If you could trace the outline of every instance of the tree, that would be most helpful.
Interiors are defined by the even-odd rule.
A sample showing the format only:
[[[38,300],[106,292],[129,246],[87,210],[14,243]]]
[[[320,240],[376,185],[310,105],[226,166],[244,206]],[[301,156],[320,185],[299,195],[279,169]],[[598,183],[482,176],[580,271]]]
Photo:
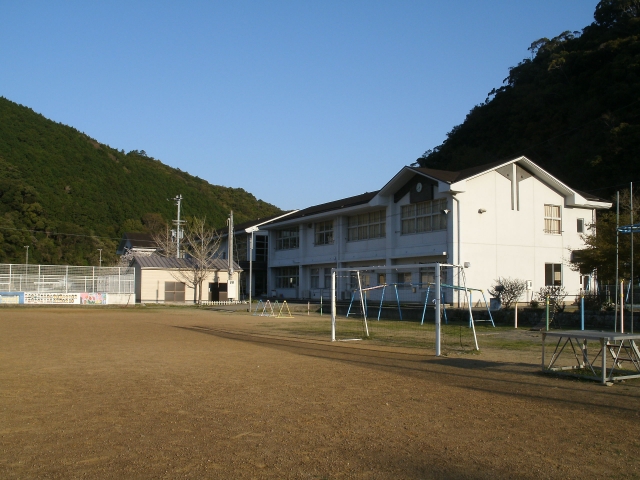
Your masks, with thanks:
[[[496,284],[487,290],[494,297],[500,299],[501,305],[508,309],[512,304],[517,302],[526,289],[526,284],[525,280],[500,277],[494,281]]]
[[[202,284],[205,279],[214,269],[213,266],[216,259],[216,254],[219,248],[221,240],[220,236],[214,228],[206,226],[206,218],[201,219],[195,218],[188,223],[184,233],[185,249],[190,261],[190,274],[198,288],[198,303],[202,302]],[[195,300],[195,291],[194,293],[194,302]]]
[[[614,206],[611,210],[599,213],[596,218],[596,223],[588,226],[588,233],[581,235],[586,247],[579,249],[575,249],[571,251],[570,267],[574,270],[586,275],[592,275],[595,271],[601,284],[614,284],[616,277],[616,208],[614,199]],[[619,255],[619,276],[623,279],[629,279],[631,271],[631,257],[630,253],[631,234],[620,234],[618,247]],[[620,226],[629,225],[631,221],[630,208],[630,190],[623,190],[620,195]],[[640,222],[640,199],[634,195],[634,223]],[[640,260],[634,257],[634,276],[640,275]]]
[[[194,290],[194,303],[202,303],[202,283],[214,269],[214,265],[221,238],[215,229],[206,225],[206,218],[194,218],[187,222],[181,244],[181,258],[177,259],[177,269],[171,273],[177,280],[183,282]],[[153,237],[159,248],[158,254],[168,257],[176,257],[176,244],[167,226],[164,234],[154,234]]]

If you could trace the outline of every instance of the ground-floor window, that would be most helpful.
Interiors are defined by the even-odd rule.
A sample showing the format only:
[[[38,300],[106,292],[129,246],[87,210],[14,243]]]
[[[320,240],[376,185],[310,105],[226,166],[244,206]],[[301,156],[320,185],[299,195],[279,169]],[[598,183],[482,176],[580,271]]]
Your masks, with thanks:
[[[182,282],[165,281],[165,301],[170,302],[185,302],[185,284]]]
[[[324,288],[327,289],[331,288],[331,267],[325,267],[324,270]]]
[[[310,271],[310,288],[314,288],[315,289],[319,288],[320,269],[318,268],[311,268]]]
[[[545,263],[545,286],[562,286],[562,273],[561,264]]]
[[[276,269],[276,288],[294,288],[298,286],[299,282],[299,278],[298,267],[283,267]]]
[[[411,282],[411,272],[398,272],[397,277],[397,283],[400,284],[410,284]]]

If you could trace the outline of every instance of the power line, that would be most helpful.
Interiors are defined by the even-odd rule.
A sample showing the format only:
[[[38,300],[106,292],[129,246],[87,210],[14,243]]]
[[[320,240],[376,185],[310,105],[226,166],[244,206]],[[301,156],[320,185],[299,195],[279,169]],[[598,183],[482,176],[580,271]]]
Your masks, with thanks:
[[[53,232],[40,230],[28,229],[21,229],[17,228],[7,227],[0,226],[0,230],[8,230],[25,232],[38,233],[42,233],[55,236],[57,235],[61,235],[77,237],[93,238],[98,239],[121,240],[121,238],[100,236],[96,235],[73,234],[61,232]]]

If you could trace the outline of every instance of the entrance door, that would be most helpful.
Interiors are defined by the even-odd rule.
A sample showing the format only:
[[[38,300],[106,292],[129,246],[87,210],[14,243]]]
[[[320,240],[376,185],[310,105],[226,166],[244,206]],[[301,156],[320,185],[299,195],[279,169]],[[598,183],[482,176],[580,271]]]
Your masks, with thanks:
[[[227,283],[219,283],[209,283],[209,301],[227,301]]]

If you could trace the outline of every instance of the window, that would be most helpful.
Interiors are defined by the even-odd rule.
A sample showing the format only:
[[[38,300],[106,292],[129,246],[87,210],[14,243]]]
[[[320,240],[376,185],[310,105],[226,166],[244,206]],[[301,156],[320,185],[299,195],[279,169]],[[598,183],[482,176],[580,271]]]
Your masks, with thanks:
[[[547,263],[545,266],[545,286],[562,286],[562,275],[561,264],[554,264]]]
[[[279,250],[294,249],[299,247],[299,231],[297,227],[289,229],[278,230],[276,236],[276,249]]]
[[[315,245],[325,245],[333,243],[333,221],[327,221],[325,222],[320,222],[315,224]]]
[[[247,234],[241,235],[234,235],[233,239],[235,244],[234,247],[234,256],[236,261],[244,261],[249,259],[248,252],[249,243]]]
[[[367,288],[371,286],[371,274],[360,270],[360,284],[362,288]],[[358,281],[358,277],[357,273],[351,273],[349,278],[349,282],[348,289],[352,290],[356,290],[359,286]]]
[[[411,272],[399,272],[397,275],[397,283],[402,284],[410,284],[411,282]]]
[[[294,288],[298,286],[299,280],[298,267],[284,267],[276,269],[276,288]]]
[[[165,302],[185,302],[185,284],[181,282],[165,281]]]
[[[320,269],[318,268],[311,268],[310,271],[310,288],[315,288],[315,289],[319,288],[319,275]]]
[[[264,235],[259,235],[254,237],[254,241],[255,243],[254,247],[255,259],[256,262],[266,262],[268,257],[268,236]]]
[[[420,288],[427,289],[430,284],[435,284],[435,267],[429,267],[420,269]]]
[[[325,267],[324,270],[324,288],[327,289],[331,288],[331,267]]]
[[[379,273],[378,276],[378,285],[386,285],[386,274],[384,273]]]
[[[377,238],[382,238],[386,236],[386,214],[384,209],[379,211],[371,212],[353,216],[348,218],[348,241],[353,241]]]
[[[583,218],[579,218],[578,220],[577,218],[577,232],[580,233],[584,233],[585,231],[585,227],[584,220]]]
[[[561,227],[560,206],[554,205],[544,204],[545,212],[545,223],[544,232],[548,234],[561,234]]]
[[[414,204],[404,205],[401,210],[401,231],[403,235],[408,234],[428,232],[436,230],[443,230],[447,228],[447,217],[443,210],[447,207],[446,199],[438,199]]]
[[[433,286],[435,283],[435,267],[424,267],[426,268],[421,268],[419,273],[420,277],[420,288],[427,289],[431,283]],[[441,268],[440,275],[440,280],[441,284],[447,283],[447,268]]]

